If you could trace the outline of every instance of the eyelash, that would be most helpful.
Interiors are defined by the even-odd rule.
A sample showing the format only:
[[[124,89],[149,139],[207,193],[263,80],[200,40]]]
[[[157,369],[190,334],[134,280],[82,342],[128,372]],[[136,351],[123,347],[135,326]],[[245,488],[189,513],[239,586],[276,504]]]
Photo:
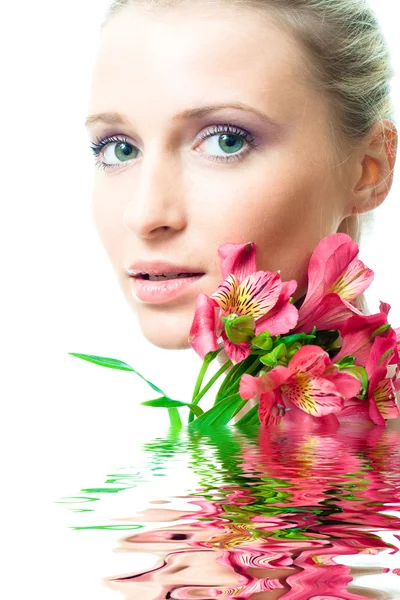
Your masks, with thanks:
[[[135,147],[127,138],[126,136],[110,136],[103,138],[97,137],[93,143],[92,141],[91,149],[95,157],[95,166],[101,170],[106,170],[118,168],[120,167],[117,165],[109,165],[101,160],[99,158],[104,148],[111,143],[124,143],[129,145]],[[229,123],[230,124],[218,125],[200,135],[200,140],[203,140],[212,137],[217,134],[230,133],[246,141],[250,147],[255,148],[259,146],[259,144],[255,143],[256,137],[252,135],[249,131],[239,128],[234,125]],[[237,162],[242,160],[242,155],[247,155],[249,152],[240,152],[240,154],[232,155],[232,157],[214,156],[210,155],[207,157],[216,162]]]

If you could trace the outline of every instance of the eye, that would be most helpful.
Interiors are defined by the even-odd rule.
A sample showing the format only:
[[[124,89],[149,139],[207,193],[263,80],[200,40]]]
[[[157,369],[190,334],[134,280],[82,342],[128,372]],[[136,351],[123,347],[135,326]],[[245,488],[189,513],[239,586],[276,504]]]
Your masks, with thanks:
[[[96,159],[96,166],[100,169],[106,169],[137,158],[139,151],[126,137],[111,136],[113,137],[102,138],[104,139],[98,138],[91,146],[92,151]],[[98,159],[102,153],[103,160]]]
[[[249,152],[250,148],[256,148],[259,144],[255,143],[255,138],[249,131],[239,128],[232,124],[216,125],[204,132],[199,137],[203,142],[197,146],[206,146],[206,156],[211,160],[223,162],[232,162],[242,160]],[[92,143],[91,148],[96,159],[95,161],[96,167],[102,170],[114,169],[121,165],[137,158],[141,151],[135,146],[124,136],[112,136],[104,138],[98,138]]]
[[[243,156],[248,154],[249,147],[256,148],[259,144],[255,143],[256,138],[248,131],[239,128],[231,124],[215,126],[209,130],[201,134],[200,138],[204,140],[209,140],[202,143],[201,146],[205,146],[207,151],[207,156],[212,160],[226,162],[242,160]]]

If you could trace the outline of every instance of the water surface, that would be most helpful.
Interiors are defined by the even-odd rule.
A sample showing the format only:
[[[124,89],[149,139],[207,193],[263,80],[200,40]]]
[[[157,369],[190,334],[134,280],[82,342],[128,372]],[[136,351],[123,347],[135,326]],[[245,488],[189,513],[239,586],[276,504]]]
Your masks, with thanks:
[[[110,597],[143,600],[214,598],[317,600],[400,598],[400,432],[379,429],[350,429],[343,427],[333,433],[269,431],[228,427],[207,435],[183,431],[172,431],[143,444],[141,456],[127,457],[125,465],[116,465],[114,473],[107,473],[97,487],[82,488],[58,500],[63,508],[71,511],[68,520],[79,545],[79,536],[92,536],[93,543],[114,531],[114,537],[109,537],[114,567],[103,574],[103,584]]]

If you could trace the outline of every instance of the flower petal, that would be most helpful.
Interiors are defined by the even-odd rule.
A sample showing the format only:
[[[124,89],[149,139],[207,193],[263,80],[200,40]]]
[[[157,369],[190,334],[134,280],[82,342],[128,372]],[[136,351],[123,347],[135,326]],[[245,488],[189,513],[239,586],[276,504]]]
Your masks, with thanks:
[[[280,387],[284,383],[292,376],[292,372],[289,368],[282,366],[278,366],[266,373],[265,373],[260,377],[262,384],[262,392],[272,391]]]
[[[218,346],[215,330],[216,317],[215,314],[217,303],[204,294],[197,294],[194,319],[190,331],[188,340],[189,344],[203,359],[208,352],[217,350]]]
[[[298,309],[292,304],[289,303],[276,312],[274,307],[270,313],[276,313],[271,315],[269,313],[265,316],[256,321],[256,335],[258,335],[264,331],[269,331],[271,336],[286,334],[294,328],[298,321]]]
[[[222,336],[226,352],[233,363],[237,364],[241,362],[250,355],[250,345],[248,342],[244,342],[237,344],[231,342],[227,337],[225,332],[223,332]]]
[[[400,416],[400,412],[396,397],[395,391],[392,380],[389,378],[385,378],[380,381],[374,390],[373,397],[380,413],[384,419],[395,419]]]
[[[321,330],[337,329],[341,330],[354,313],[362,314],[358,309],[345,302],[336,294],[332,293],[324,296],[320,302],[311,307],[303,308],[303,304],[299,310],[299,320],[295,329],[294,333],[298,332],[307,333],[311,332],[314,326]]]
[[[246,400],[256,398],[261,393],[262,389],[262,385],[261,378],[252,376],[249,374],[244,374],[241,378],[239,388],[239,393],[241,398]]]
[[[385,426],[386,422],[382,415],[374,398],[370,398],[369,407],[369,416],[371,420],[375,423],[375,425],[381,426]]]
[[[374,278],[374,272],[370,269],[366,267],[362,261],[356,259],[351,262],[340,276],[333,283],[327,290],[326,293],[336,293],[343,299],[349,301],[353,300],[361,295],[371,284]],[[328,264],[326,268],[330,268]]]
[[[280,386],[290,378],[292,374],[290,370],[287,367],[279,366],[268,372],[258,376],[254,377],[248,374],[243,375],[240,381],[240,394],[243,399],[250,399],[267,392],[273,391]]]
[[[345,400],[343,410],[338,414],[338,418],[340,422],[366,422],[370,421],[369,408],[369,404],[366,400],[362,400],[357,398],[353,398],[351,399]]]
[[[225,313],[231,313],[235,312],[234,308],[236,304],[237,290],[239,284],[234,274],[230,274],[225,280],[211,296]]]
[[[372,315],[355,315],[351,316],[342,329],[341,333],[343,337],[343,341],[342,348],[335,358],[335,362],[347,355],[354,356],[358,365],[365,366],[368,360],[372,343],[373,332],[383,325],[387,324],[387,315],[383,312]]]
[[[361,382],[354,376],[348,373],[338,372],[327,378],[333,382],[338,392],[346,399],[350,399],[358,395],[360,391],[361,386]]]
[[[294,328],[297,324],[299,316],[298,310],[294,305],[289,302],[290,298],[296,289],[297,287],[297,283],[294,279],[286,282],[282,282],[282,289],[278,300],[275,306],[265,315],[259,318],[256,323],[256,335],[258,335],[264,331],[269,331],[272,336],[287,333]]]
[[[251,315],[256,319],[264,315],[273,308],[278,301],[282,288],[282,284],[279,274],[270,272],[261,271],[257,271],[244,279],[240,284],[237,290],[236,300],[232,311],[239,315]]]
[[[326,288],[324,286],[333,283],[349,263],[358,253],[358,245],[346,234],[340,233],[336,233],[327,236],[322,239],[315,248],[310,258],[308,270],[308,284],[307,293],[302,305],[307,305],[322,296]],[[326,269],[329,259],[335,254],[335,258],[331,263],[331,269],[327,278]],[[340,252],[341,245],[345,248]]]
[[[237,280],[240,282],[251,273],[257,271],[256,262],[256,244],[251,242],[247,243],[239,244],[226,243],[219,247],[218,251],[221,261],[222,276],[225,280],[230,274],[234,274]]]
[[[325,267],[324,279],[325,293],[329,293],[326,290],[333,286],[338,279],[340,279],[347,270],[349,266],[356,258],[359,252],[359,248],[356,242],[348,235],[346,240],[342,238],[343,241],[336,248],[326,260]]]
[[[262,394],[261,393],[258,412],[261,425],[265,427],[269,427],[272,425],[278,425],[281,420],[281,413],[277,406],[275,392],[267,392]]]
[[[322,376],[326,369],[331,363],[328,353],[318,346],[308,345],[300,348],[293,356],[288,365],[290,370],[295,373],[301,372],[316,376]]]
[[[387,371],[387,367],[391,359],[390,350],[394,350],[394,341],[389,338],[386,338],[378,335],[373,341],[369,355],[366,367],[369,383],[369,392],[373,393],[380,380],[386,376]]]
[[[287,384],[282,385],[281,390],[283,398],[288,400],[308,414],[318,417],[340,412],[343,406],[343,398],[331,381],[321,377],[310,376],[304,373],[298,373],[291,378]]]

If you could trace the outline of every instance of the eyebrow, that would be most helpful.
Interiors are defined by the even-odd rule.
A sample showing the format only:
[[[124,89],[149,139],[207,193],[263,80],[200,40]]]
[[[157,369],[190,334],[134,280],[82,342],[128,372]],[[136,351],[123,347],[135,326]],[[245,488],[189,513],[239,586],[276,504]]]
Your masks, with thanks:
[[[273,119],[264,113],[253,107],[240,102],[236,103],[224,104],[215,104],[191,109],[187,109],[174,116],[171,121],[199,118],[203,117],[212,112],[217,110],[231,108],[254,113],[263,120],[277,124]],[[120,113],[116,112],[102,112],[87,116],[85,123],[85,127],[100,123],[111,125],[129,125],[129,120]]]

